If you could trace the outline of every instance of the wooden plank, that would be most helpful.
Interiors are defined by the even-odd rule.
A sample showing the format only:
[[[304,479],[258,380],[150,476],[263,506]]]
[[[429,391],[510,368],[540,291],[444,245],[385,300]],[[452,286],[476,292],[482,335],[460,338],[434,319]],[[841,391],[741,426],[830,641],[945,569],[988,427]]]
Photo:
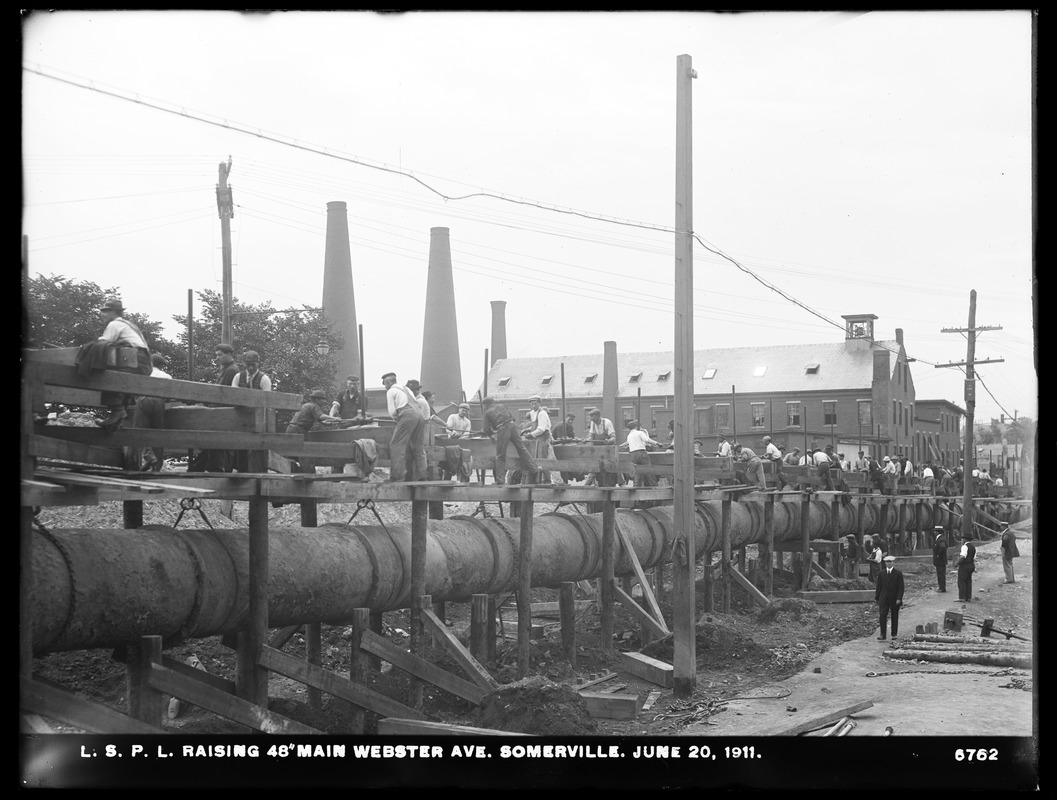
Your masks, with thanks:
[[[624,550],[632,564],[636,576],[642,589],[642,593],[648,604],[654,620],[662,631],[664,636],[670,633],[649,582],[646,577],[635,551],[627,534],[618,523],[614,521],[615,529]]]
[[[764,606],[770,605],[770,599],[762,592],[744,575],[737,568],[732,568],[730,572],[731,577],[748,592],[751,597],[757,602]]]
[[[164,728],[137,720],[101,704],[86,700],[63,690],[22,677],[20,681],[20,710],[41,715],[92,733],[111,734],[156,734],[168,732]]]
[[[795,595],[800,599],[810,600],[817,603],[836,603],[873,602],[875,598],[875,590],[864,590],[824,591],[800,591]]]
[[[492,736],[534,736],[530,734],[472,727],[447,723],[410,719],[388,718],[377,721],[377,731],[378,735],[433,736],[465,736],[469,735]]]
[[[28,435],[27,452],[36,458],[46,458],[116,467],[122,467],[124,463],[123,451],[117,447],[105,447],[60,440],[47,435]],[[51,428],[56,428],[61,426],[38,426],[33,429],[36,434]]]
[[[462,645],[454,635],[432,610],[423,608],[421,612],[422,616],[422,621],[427,630],[431,632],[449,654],[475,683],[486,691],[493,691],[499,688],[499,683]]]
[[[474,684],[459,678],[434,665],[422,658],[397,647],[373,631],[365,631],[363,638],[362,648],[372,654],[377,656],[414,676],[431,683],[477,705],[481,704],[486,693]]]
[[[40,715],[24,713],[20,715],[20,732],[28,734],[52,734],[56,732]]]
[[[517,640],[519,627],[516,622],[504,622],[502,638],[507,639]],[[543,625],[535,623],[531,623],[529,629],[529,640],[541,640],[545,638],[546,630]]]
[[[44,385],[43,389],[44,403],[58,404],[69,407],[101,407],[101,392],[96,390],[88,390],[50,385]]]
[[[197,680],[218,690],[230,694],[235,695],[236,686],[234,681],[213,674],[203,669],[199,669],[171,656],[163,654],[161,665],[194,680]]]
[[[22,479],[20,484],[23,489],[33,489],[43,493],[66,493],[67,487],[60,485],[41,481]]]
[[[417,720],[426,719],[419,712],[366,686],[351,681],[323,668],[271,647],[266,646],[261,649],[259,664],[272,671],[333,695],[341,699],[382,716],[393,716]]]
[[[651,709],[652,707],[660,697],[662,693],[659,691],[651,691],[642,707],[643,712]]]
[[[825,540],[809,540],[809,549],[812,551],[838,554],[840,545],[839,541]],[[801,552],[801,541],[794,539],[792,540],[775,541],[774,546],[774,550],[778,552]]]
[[[148,676],[149,684],[159,691],[172,695],[225,718],[262,732],[276,734],[316,734],[320,731],[272,712],[264,708],[207,685],[198,678],[181,674],[163,666],[153,665]]]
[[[585,700],[588,712],[592,718],[615,719],[635,719],[638,713],[639,701],[637,696],[629,695],[624,696],[600,692],[580,692],[580,696]]]
[[[861,701],[856,703],[841,707],[806,715],[793,724],[787,724],[777,725],[762,731],[754,732],[752,736],[794,736],[830,725],[844,717],[858,713],[873,706],[873,701]]]
[[[595,678],[591,678],[576,686],[577,690],[581,691],[589,687],[617,677],[618,673],[614,672],[608,672],[608,673]]]
[[[616,597],[626,609],[630,613],[652,633],[658,637],[667,636],[670,632],[666,628],[662,628],[650,614],[644,609],[628,594],[621,588],[619,580],[614,578],[611,583],[612,589]]]
[[[302,625],[291,625],[277,630],[272,634],[267,643],[269,647],[281,650],[286,643],[301,629]]]
[[[812,570],[824,580],[834,580],[834,577],[816,562],[813,559],[811,563]]]
[[[129,480],[109,477],[87,475],[59,470],[45,469],[37,469],[34,474],[38,477],[71,485],[125,490],[153,494],[161,493],[169,487],[159,488]]]
[[[664,688],[674,688],[674,666],[637,652],[620,653],[620,661],[622,669],[634,675]]]
[[[559,602],[538,602],[531,604],[531,612],[533,616],[546,617],[558,617],[561,611]],[[593,600],[584,600],[582,601],[575,601],[575,611],[578,613],[585,611],[590,608],[597,606],[597,602]]]
[[[304,402],[299,395],[276,392],[264,392],[255,389],[226,387],[218,385],[175,379],[165,379],[108,370],[95,373],[88,377],[80,377],[76,367],[58,364],[37,363],[33,366],[43,383],[92,390],[107,391],[217,405],[288,410],[297,411]]]

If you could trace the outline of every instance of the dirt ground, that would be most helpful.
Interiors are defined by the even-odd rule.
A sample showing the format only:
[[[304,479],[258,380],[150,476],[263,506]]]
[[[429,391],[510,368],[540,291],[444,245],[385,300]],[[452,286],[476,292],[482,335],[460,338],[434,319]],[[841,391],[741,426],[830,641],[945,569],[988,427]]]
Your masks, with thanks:
[[[591,612],[580,614],[577,629],[578,662],[574,669],[562,656],[558,619],[541,619],[546,637],[531,643],[531,673],[527,681],[517,682],[517,641],[499,641],[496,659],[486,665],[503,687],[480,708],[427,683],[423,711],[435,721],[550,735],[658,735],[731,736],[768,733],[817,713],[869,699],[874,707],[855,715],[854,735],[919,735],[978,734],[1027,737],[1033,734],[1032,670],[898,661],[883,654],[897,643],[876,641],[877,615],[874,603],[819,604],[795,598],[795,586],[776,572],[774,601],[769,608],[750,607],[745,592],[733,587],[731,613],[699,612],[696,690],[686,699],[622,671],[601,650],[599,618]],[[945,610],[959,610],[1031,638],[1033,626],[1033,570],[1031,521],[1019,524],[1016,584],[1004,584],[997,540],[979,546],[972,604],[958,603],[955,575],[948,574],[948,594],[938,594],[931,564],[899,563],[906,577],[906,599],[900,622],[900,640],[908,638],[919,624],[942,623]],[[125,711],[125,672],[108,650],[48,654],[35,660],[34,677]],[[309,706],[307,688],[293,681],[273,676],[269,685],[272,709],[331,734],[349,733],[349,705],[324,693],[320,709]],[[591,719],[575,691],[576,681],[615,671],[617,676],[593,687],[638,697],[640,709],[634,720]],[[121,503],[105,503],[95,507],[45,508],[38,518],[48,528],[121,527]],[[234,678],[234,653],[214,637],[180,644],[168,653],[187,662],[195,656],[209,673]],[[181,734],[246,733],[239,725],[185,704],[164,724]],[[637,624],[617,605],[616,650],[640,651],[671,663],[671,640],[657,640],[643,647]],[[351,628],[323,626],[323,666],[347,676]],[[369,678],[371,686],[403,702],[408,698],[408,679],[401,671],[385,664]],[[203,501],[203,509],[214,526],[246,525],[246,503],[235,502],[226,521],[221,501]],[[176,501],[145,503],[144,524],[173,524],[180,510]],[[384,614],[384,635],[398,645],[409,642],[407,611]],[[468,641],[469,604],[448,603],[445,608],[448,625],[464,643]],[[377,506],[385,523],[408,522],[411,504],[391,503]],[[271,526],[298,526],[298,506],[269,509]],[[319,505],[318,522],[346,522],[352,514],[348,506]],[[443,650],[429,649],[427,658],[457,674],[461,672]],[[284,651],[304,657],[306,645],[300,632],[285,645]],[[476,504],[448,504],[445,515],[473,513]],[[535,589],[533,602],[558,600],[555,590]],[[869,588],[868,582],[843,581],[824,588]],[[508,623],[517,620],[513,600],[501,613]],[[648,710],[641,707],[652,692],[660,692]],[[374,733],[376,720],[368,713],[366,733]],[[201,523],[185,515],[181,529]],[[671,608],[662,601],[662,610],[671,624]],[[55,723],[55,730],[70,732],[72,728]],[[578,589],[578,600],[591,597]],[[979,632],[968,624],[963,633]]]

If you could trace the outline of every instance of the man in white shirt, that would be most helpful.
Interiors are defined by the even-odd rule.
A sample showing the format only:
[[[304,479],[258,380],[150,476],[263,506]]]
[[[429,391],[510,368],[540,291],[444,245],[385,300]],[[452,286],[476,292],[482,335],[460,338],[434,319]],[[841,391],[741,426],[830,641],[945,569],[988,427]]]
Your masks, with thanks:
[[[105,325],[104,331],[97,341],[108,343],[114,349],[134,348],[136,355],[136,366],[120,366],[121,359],[119,354],[118,365],[108,368],[118,371],[143,375],[150,375],[152,368],[149,350],[144,336],[135,325],[123,317],[123,303],[118,299],[112,298],[107,300],[99,310]],[[108,417],[96,423],[109,430],[116,430],[127,416],[127,408],[134,396],[115,392],[101,392],[101,401],[110,411]]]
[[[922,486],[926,489],[931,489],[935,481],[935,476],[930,464],[926,462],[923,467],[922,472]]]
[[[256,351],[250,350],[243,354],[244,369],[237,373],[233,378],[230,385],[234,388],[253,388],[271,392],[272,386],[270,377],[264,372],[260,370],[260,357]]]
[[[731,446],[729,443],[725,434],[720,433],[718,436],[718,442],[716,454],[717,456],[726,457],[730,457],[732,454]]]
[[[529,398],[531,409],[529,413],[530,427],[525,435],[525,439],[535,442],[535,458],[554,459],[555,455],[551,443],[551,432],[552,428],[549,414],[546,408],[541,406],[541,396],[535,395]],[[560,485],[565,483],[559,471],[549,471],[551,483]]]
[[[160,397],[143,396],[138,398],[133,411],[133,427],[137,429],[164,429],[165,399]],[[161,471],[164,463],[164,450],[160,447],[132,449],[135,467],[142,470]],[[162,369],[167,363],[165,357],[159,353],[151,354],[152,371],[149,377],[172,380],[172,376]]]
[[[427,467],[425,453],[425,429],[427,412],[423,410],[413,392],[405,386],[398,385],[396,373],[390,372],[382,376],[383,385],[386,389],[386,401],[389,414],[397,422],[390,444],[390,475],[389,482],[397,482],[405,480],[407,472],[407,462],[411,461],[411,480],[425,480],[427,473]]]
[[[662,445],[650,438],[647,432],[642,430],[637,420],[626,421],[626,426],[629,430],[626,440],[632,463],[636,465],[650,466],[651,462],[648,452],[648,445],[660,449]],[[636,474],[634,478],[634,486],[640,486],[651,487],[656,485],[656,478],[652,475],[642,475]]]
[[[469,403],[460,403],[457,413],[449,415],[446,425],[450,438],[462,438],[468,435],[471,430],[472,424],[468,416],[470,409]]]
[[[865,451],[858,451],[858,457],[852,466],[852,469],[857,472],[869,472],[870,467],[869,464],[869,459],[865,458]]]
[[[830,470],[832,465],[832,460],[828,454],[816,448],[812,458],[812,462],[817,468],[816,474],[823,479],[823,485],[826,490],[832,491],[834,487]]]
[[[608,419],[602,417],[600,409],[594,407],[588,411],[588,442],[610,445],[616,444],[616,433],[612,422]],[[597,475],[591,472],[585,480],[585,486],[594,485],[597,481]]]

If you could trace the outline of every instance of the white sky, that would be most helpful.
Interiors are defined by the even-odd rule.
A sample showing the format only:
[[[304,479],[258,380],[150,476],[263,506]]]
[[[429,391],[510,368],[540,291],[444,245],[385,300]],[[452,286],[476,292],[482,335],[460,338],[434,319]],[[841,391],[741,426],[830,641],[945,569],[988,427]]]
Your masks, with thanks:
[[[976,357],[1006,360],[978,368],[977,419],[1013,413],[1038,417],[1033,325],[1031,15],[1029,11],[832,13],[276,13],[107,11],[34,13],[23,23],[23,223],[32,274],[57,274],[119,287],[126,307],[164,322],[172,339],[189,290],[221,289],[222,257],[215,193],[218,164],[231,156],[233,271],[236,298],[280,308],[321,305],[327,201],[347,201],[358,320],[364,327],[367,385],[392,368],[403,378],[419,375],[430,227],[450,227],[463,381],[469,395],[478,387],[490,338],[491,300],[507,300],[508,356],[601,353],[604,340],[616,340],[619,353],[673,348],[674,235],[492,199],[446,201],[409,178],[348,162],[348,157],[410,172],[449,197],[484,190],[533,203],[669,229],[674,225],[676,58],[685,53],[693,59],[694,229],[703,239],[832,321],[851,313],[875,313],[878,339],[903,329],[919,398],[946,398],[963,406],[962,373],[932,365],[966,359],[965,338],[940,329],[967,326],[969,290],[978,291],[977,324],[1004,327],[979,336]],[[695,242],[695,347],[841,341],[843,332],[789,302]],[[138,98],[191,116],[178,116],[126,98]],[[344,158],[297,150],[294,141]]]

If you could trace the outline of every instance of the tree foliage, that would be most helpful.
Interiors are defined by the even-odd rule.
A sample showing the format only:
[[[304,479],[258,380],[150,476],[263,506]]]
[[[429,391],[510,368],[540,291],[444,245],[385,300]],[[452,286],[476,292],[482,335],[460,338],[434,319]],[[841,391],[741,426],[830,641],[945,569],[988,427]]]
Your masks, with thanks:
[[[254,350],[260,355],[260,368],[271,375],[274,390],[297,394],[306,394],[317,387],[333,397],[336,362],[332,354],[322,356],[317,351],[317,344],[323,339],[335,350],[343,345],[341,337],[329,333],[328,324],[321,311],[306,306],[294,312],[277,311],[270,302],[257,305],[244,304],[233,298],[232,305],[232,345],[236,350],[236,360],[240,362],[246,350]],[[194,379],[203,382],[214,382],[218,372],[215,360],[215,347],[221,343],[223,301],[220,294],[211,290],[197,292],[198,308],[193,319]],[[181,332],[178,337],[186,363],[187,331],[187,315],[177,315],[172,318],[181,325]]]
[[[98,310],[109,297],[121,298],[117,287],[102,288],[93,282],[75,280],[59,275],[43,275],[27,280],[27,339],[22,346],[34,348],[57,347],[74,347],[97,339],[105,326]],[[140,328],[153,352],[161,352],[172,362],[179,354],[177,345],[164,337],[161,323],[129,310],[124,316]]]

